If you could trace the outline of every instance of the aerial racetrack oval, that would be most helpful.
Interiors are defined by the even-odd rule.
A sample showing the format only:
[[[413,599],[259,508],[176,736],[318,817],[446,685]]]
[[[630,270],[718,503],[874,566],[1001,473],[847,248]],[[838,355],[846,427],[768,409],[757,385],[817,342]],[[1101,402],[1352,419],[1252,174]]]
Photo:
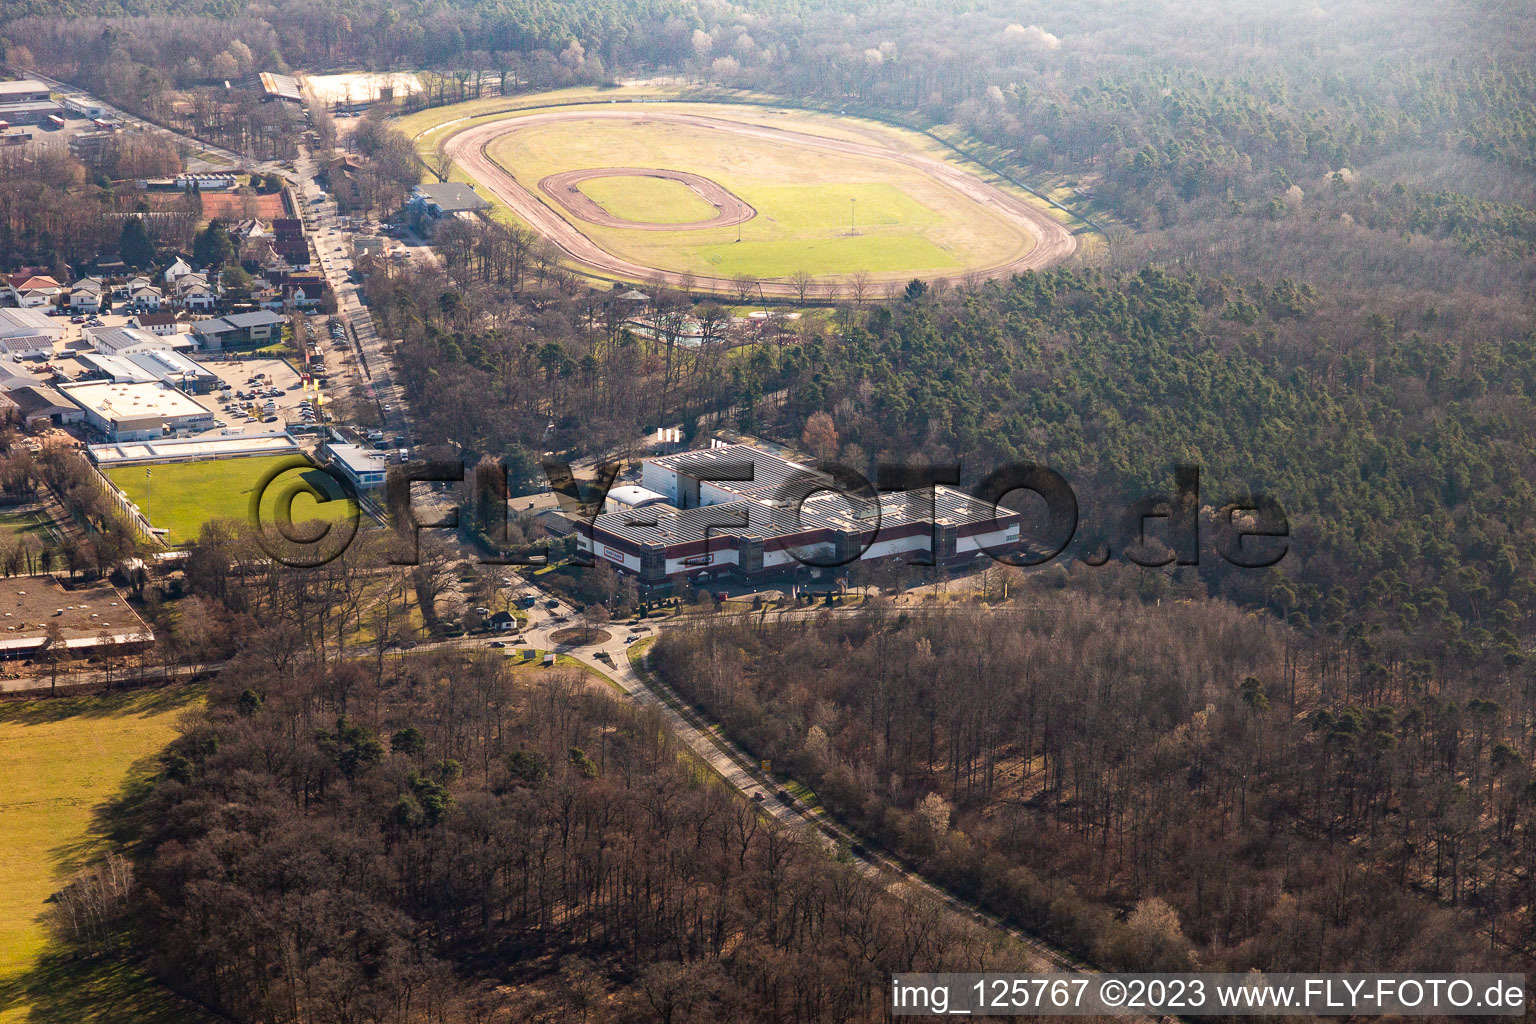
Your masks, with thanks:
[[[1073,254],[1077,243],[1069,229],[1025,198],[905,141],[884,127],[850,118],[788,116],[774,108],[743,107],[741,112],[677,103],[626,103],[620,108],[601,105],[530,109],[463,126],[438,143],[445,154],[488,196],[558,248],[576,270],[593,278],[660,283],[722,293],[739,292],[743,278],[753,280],[753,291],[780,298],[802,296],[807,273],[830,289],[847,286],[857,275],[863,288],[921,279],[999,278],[1052,265]]]

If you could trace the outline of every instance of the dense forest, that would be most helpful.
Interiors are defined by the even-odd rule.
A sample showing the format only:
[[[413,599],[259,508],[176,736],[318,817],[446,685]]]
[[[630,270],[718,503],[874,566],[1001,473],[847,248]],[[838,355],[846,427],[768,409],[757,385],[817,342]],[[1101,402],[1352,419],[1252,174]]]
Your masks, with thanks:
[[[1370,634],[1426,657],[1521,662],[1534,594],[1529,565],[1536,552],[1531,453],[1536,445],[1536,326],[1527,310],[1467,293],[1380,293],[1378,306],[1286,278],[1273,284],[1147,269],[1135,273],[1062,269],[974,287],[939,289],[846,311],[829,334],[785,336],[732,360],[722,344],[682,350],[626,332],[611,297],[549,295],[532,308],[502,304],[514,246],[487,243],[464,246],[478,257],[453,278],[417,274],[369,284],[377,312],[401,336],[406,386],[445,455],[505,455],[524,480],[536,473],[527,442],[552,423],[551,442],[580,451],[605,450],[660,424],[728,410],[735,425],[796,437],[818,412],[831,418],[831,455],[873,477],[879,462],[960,463],[967,486],[1008,462],[1044,462],[1065,476],[1077,491],[1084,522],[1068,557],[1088,554],[1105,541],[1120,551],[1119,514],[1140,496],[1171,489],[1175,464],[1196,463],[1207,517],[1200,577],[1208,590],[1262,605],[1308,629]],[[1289,515],[1292,543],[1287,557],[1271,572],[1232,569],[1213,556],[1215,509],[1251,491],[1273,497]],[[1185,580],[1147,573],[1145,595],[1205,592]],[[516,234],[493,226],[487,239]]]
[[[693,767],[653,710],[621,703],[589,678],[563,670],[509,669],[500,654],[409,658],[377,677],[346,661],[277,671],[257,643],[221,676],[207,707],[163,755],[152,786],[118,811],[137,850],[132,890],[116,913],[136,921],[135,941],[167,982],[186,995],[239,1021],[721,1021],[803,1022],[883,1020],[886,979],[892,970],[1018,967],[991,934],[919,900],[893,898],[803,833],[777,826]]]
[[[1303,635],[1220,602],[1145,604],[1115,591],[1135,587],[1083,570],[1072,585],[1035,575],[999,609],[904,610],[887,605],[821,622],[743,617],[665,633],[652,658],[666,679],[759,757],[813,786],[823,801],[881,843],[956,888],[1111,969],[1407,971],[1494,964],[1502,943],[1528,954],[1536,940],[1536,788],[1530,766],[1536,749],[1536,714],[1530,670],[1400,675],[1385,671],[1369,640]],[[1154,943],[1125,933],[1126,914],[1149,897],[1173,907],[1172,925]]]

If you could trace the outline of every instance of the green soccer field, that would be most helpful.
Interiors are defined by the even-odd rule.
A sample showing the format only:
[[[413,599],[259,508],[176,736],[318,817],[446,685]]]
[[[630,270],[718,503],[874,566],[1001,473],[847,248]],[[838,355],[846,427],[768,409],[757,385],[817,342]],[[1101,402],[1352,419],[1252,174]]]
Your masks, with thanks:
[[[166,541],[174,544],[195,541],[204,523],[217,519],[235,519],[250,523],[250,504],[254,490],[271,473],[284,463],[292,467],[279,474],[263,491],[261,523],[273,523],[278,497],[291,488],[307,484],[334,498],[321,504],[306,490],[299,490],[292,504],[292,519],[296,524],[315,519],[339,523],[355,514],[355,506],[345,499],[335,481],[310,463],[299,464],[300,456],[275,456],[114,467],[105,470],[106,475],[135,503],[155,527],[167,530]]]

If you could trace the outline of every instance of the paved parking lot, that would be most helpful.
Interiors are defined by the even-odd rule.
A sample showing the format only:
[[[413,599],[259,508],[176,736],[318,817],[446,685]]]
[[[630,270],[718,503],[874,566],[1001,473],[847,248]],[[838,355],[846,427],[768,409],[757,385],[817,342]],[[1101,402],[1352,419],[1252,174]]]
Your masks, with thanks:
[[[313,395],[302,390],[299,374],[287,363],[280,359],[250,356],[222,360],[207,358],[203,365],[233,387],[232,391],[217,392],[192,397],[211,410],[230,429],[239,430],[243,433],[263,433],[303,422],[299,409],[301,401]],[[264,409],[270,390],[280,390],[280,395],[271,397],[278,421],[267,423]],[[233,396],[240,391],[248,395],[257,391],[259,396],[250,400],[236,400],[227,405],[220,401],[221,396]],[[259,374],[266,375],[261,385],[252,384],[249,380]],[[255,407],[255,417],[251,416],[251,406]]]

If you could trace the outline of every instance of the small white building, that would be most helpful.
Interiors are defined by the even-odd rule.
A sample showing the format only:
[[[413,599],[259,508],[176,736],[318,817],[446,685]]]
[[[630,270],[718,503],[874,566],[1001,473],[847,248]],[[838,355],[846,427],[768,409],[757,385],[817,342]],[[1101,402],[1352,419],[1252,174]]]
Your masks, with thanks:
[[[194,273],[193,268],[179,255],[174,262],[166,268],[162,276],[163,283],[168,286],[174,285],[181,278]]]
[[[389,465],[387,457],[382,453],[354,444],[331,443],[324,446],[324,450],[332,462],[353,484],[359,491],[370,490],[383,486]]]

